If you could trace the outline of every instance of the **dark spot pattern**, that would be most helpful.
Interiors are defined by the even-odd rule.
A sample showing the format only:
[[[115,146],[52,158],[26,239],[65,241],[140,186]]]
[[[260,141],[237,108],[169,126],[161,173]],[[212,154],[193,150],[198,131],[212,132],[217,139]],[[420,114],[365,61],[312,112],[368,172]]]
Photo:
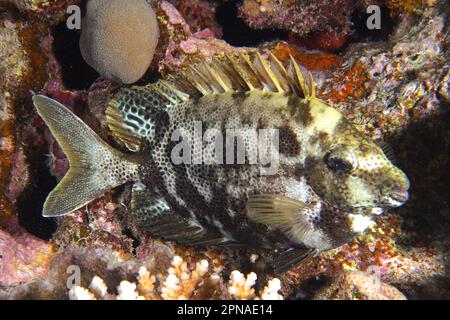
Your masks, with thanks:
[[[289,127],[283,127],[278,129],[279,131],[279,150],[280,154],[281,154],[288,157],[298,156],[300,154],[301,150],[299,139],[294,131]]]

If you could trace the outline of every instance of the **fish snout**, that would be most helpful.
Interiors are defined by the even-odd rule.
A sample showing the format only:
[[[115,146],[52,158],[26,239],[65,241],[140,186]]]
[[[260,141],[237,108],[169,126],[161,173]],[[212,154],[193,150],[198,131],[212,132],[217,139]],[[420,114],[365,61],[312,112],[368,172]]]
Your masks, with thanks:
[[[391,206],[396,207],[403,205],[408,199],[409,197],[409,193],[407,189],[399,188],[397,188],[392,190],[386,195],[387,204]]]

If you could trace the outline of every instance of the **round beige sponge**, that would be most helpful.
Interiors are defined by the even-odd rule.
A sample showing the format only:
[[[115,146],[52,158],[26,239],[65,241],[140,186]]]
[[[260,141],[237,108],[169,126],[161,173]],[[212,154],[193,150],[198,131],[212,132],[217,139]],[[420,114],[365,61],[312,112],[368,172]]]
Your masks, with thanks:
[[[150,66],[159,38],[159,29],[156,16],[153,10],[145,0],[90,0],[87,5],[86,15],[83,19],[80,42],[81,53],[86,62],[91,66],[101,75],[110,80],[127,84],[134,83],[142,77]]]

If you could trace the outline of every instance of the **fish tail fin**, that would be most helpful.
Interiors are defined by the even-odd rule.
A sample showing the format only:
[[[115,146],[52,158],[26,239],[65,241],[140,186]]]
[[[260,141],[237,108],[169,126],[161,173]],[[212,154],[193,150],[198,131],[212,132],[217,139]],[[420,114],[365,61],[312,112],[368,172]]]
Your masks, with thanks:
[[[69,160],[70,169],[57,186],[49,195],[44,203],[43,216],[47,217],[62,216],[80,208],[110,189],[127,182],[137,180],[138,164],[127,156],[109,146],[89,127],[66,107],[54,100],[42,95],[37,95],[32,98],[37,111],[50,129]]]

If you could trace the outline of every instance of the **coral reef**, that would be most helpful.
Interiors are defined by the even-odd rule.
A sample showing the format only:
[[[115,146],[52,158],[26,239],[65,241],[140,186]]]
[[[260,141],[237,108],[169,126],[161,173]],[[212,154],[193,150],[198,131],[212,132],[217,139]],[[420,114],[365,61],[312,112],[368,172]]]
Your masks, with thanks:
[[[0,7],[7,4],[25,12],[35,14],[40,14],[42,18],[46,20],[53,25],[61,22],[65,17],[67,8],[72,5],[80,5],[82,2],[82,0],[66,0],[62,1],[58,0],[0,0]]]
[[[73,90],[64,85],[61,64],[55,57],[52,26],[62,21],[66,6],[80,1],[57,0],[51,1],[11,0],[0,13],[0,192],[0,299],[239,299],[421,299],[450,299],[450,278],[448,272],[450,239],[448,233],[450,224],[449,195],[449,125],[450,34],[448,22],[449,6],[443,1],[315,1],[282,1],[244,0],[239,9],[242,16],[252,28],[281,28],[290,32],[289,42],[267,42],[260,47],[271,50],[283,62],[287,62],[290,55],[313,74],[319,95],[360,126],[361,130],[374,139],[390,141],[398,164],[411,177],[412,197],[405,206],[382,214],[366,234],[343,246],[320,255],[274,279],[267,267],[276,255],[266,251],[230,248],[210,249],[186,247],[140,234],[129,221],[129,185],[113,190],[69,216],[56,219],[56,230],[49,241],[37,238],[20,226],[28,223],[46,229],[39,207],[55,182],[42,183],[41,175],[48,180],[51,173],[58,181],[67,171],[68,163],[61,149],[34,111],[29,90],[51,96],[69,107],[108,142],[119,148],[105,124],[105,103],[121,85],[102,78],[97,79],[88,90]],[[213,16],[218,3],[202,0],[148,1],[154,9],[161,37],[142,80],[154,79],[218,55],[254,49],[233,47],[220,38],[221,31]],[[387,40],[351,43],[351,15],[364,9],[369,4],[385,5],[397,23]],[[80,283],[68,290],[69,270],[72,265],[80,268]],[[326,51],[342,50],[339,55],[316,50],[305,50],[308,46]]]
[[[85,60],[104,77],[114,81],[127,84],[135,82],[141,78],[150,66],[159,37],[159,29],[155,13],[145,0],[131,0],[127,1],[113,0],[108,1],[100,0],[90,0],[87,5],[87,11],[82,23],[80,43],[81,52]]]
[[[215,16],[218,3],[206,0],[173,0],[169,2],[171,2],[177,9],[180,13],[184,20],[189,22],[189,25],[193,33],[201,31],[205,29],[209,29],[213,33],[214,37],[221,37],[221,28],[215,20]]]
[[[0,207],[0,226],[6,225],[10,216],[14,215],[13,205],[25,187],[28,181],[28,170],[23,147],[17,140],[16,132],[19,127],[16,123],[16,113],[21,112],[14,106],[23,105],[30,90],[34,90],[40,87],[46,80],[45,67],[45,57],[41,54],[35,53],[39,38],[47,32],[40,23],[35,27],[25,19],[19,19],[15,13],[0,11],[0,90],[1,94],[0,99]]]
[[[288,30],[294,35],[300,37],[314,35],[309,38],[314,40],[322,49],[338,49],[346,43],[346,37],[350,31],[351,24],[350,17],[353,11],[359,9],[359,2],[344,0],[322,1],[304,1],[302,0],[290,1],[245,0],[239,8],[241,15],[248,24],[254,28],[269,28],[273,27]]]
[[[164,75],[186,67],[190,64],[211,59],[212,56],[235,52],[239,48],[234,48],[224,41],[214,37],[214,32],[207,28],[193,33],[191,27],[184,19],[175,7],[169,1],[162,1],[159,5],[161,12],[161,25],[165,32],[162,36],[162,42],[167,43],[165,51],[159,62],[159,72]]]

